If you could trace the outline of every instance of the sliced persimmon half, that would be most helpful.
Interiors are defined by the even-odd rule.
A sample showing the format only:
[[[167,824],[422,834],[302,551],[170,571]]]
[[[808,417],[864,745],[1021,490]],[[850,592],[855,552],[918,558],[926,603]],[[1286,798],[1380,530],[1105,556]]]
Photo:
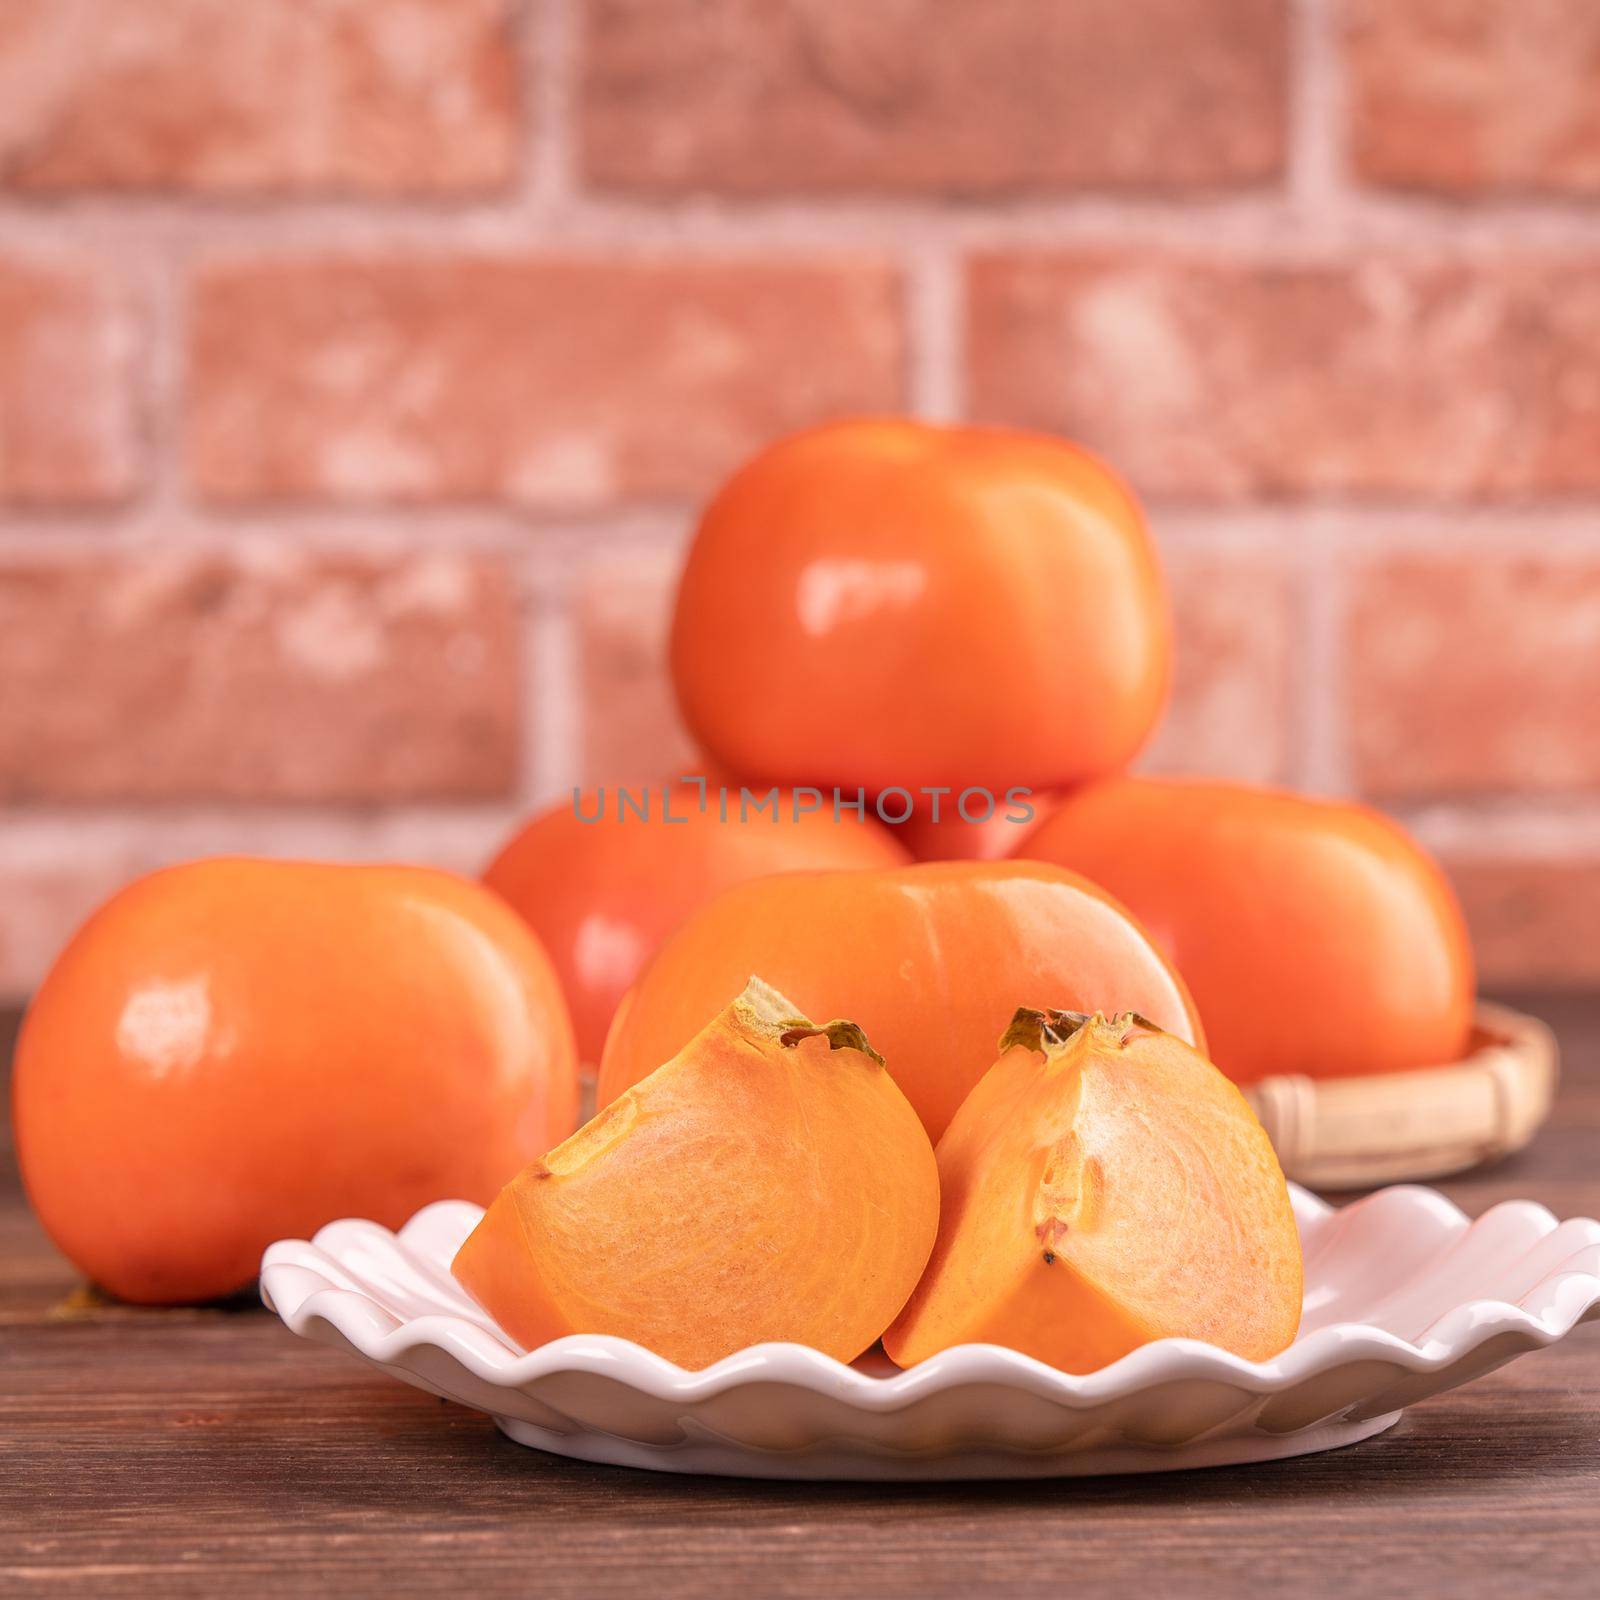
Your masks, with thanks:
[[[1247,1359],[1266,1359],[1285,1349],[1297,1332],[1303,1288],[1301,1251],[1286,1181],[1268,1139],[1238,1089],[1193,1047],[1131,1012],[1113,1017],[1021,1008],[1000,1042],[1001,1056],[965,1099],[936,1148],[942,1198],[939,1233],[928,1269],[883,1343],[892,1360],[907,1367],[954,1345],[980,1341],[1010,1347],[1071,1373],[1092,1372],[1154,1338],[1180,1335],[1210,1342]]]
[[[455,1276],[507,1333],[527,1348],[572,1333],[610,1334],[631,1340],[686,1368],[701,1368],[754,1343],[799,1341],[847,1362],[873,1345],[904,1304],[928,1259],[938,1225],[938,1179],[933,1150],[919,1119],[858,1026],[844,1020],[814,1025],[770,986],[754,978],[742,994],[672,1058],[505,1187],[453,1260]]]

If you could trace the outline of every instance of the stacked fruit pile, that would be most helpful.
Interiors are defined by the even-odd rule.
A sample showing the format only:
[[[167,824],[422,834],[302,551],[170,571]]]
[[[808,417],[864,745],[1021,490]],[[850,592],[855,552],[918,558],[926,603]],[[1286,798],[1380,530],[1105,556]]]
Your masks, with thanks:
[[[1368,810],[1267,790],[1123,776],[1160,717],[1172,650],[1160,565],[1135,500],[1094,457],[1045,437],[889,420],[835,424],[779,443],[739,470],[706,509],[682,579],[672,637],[672,678],[708,769],[646,790],[576,794],[512,838],[478,885],[423,868],[210,861],[156,873],[113,898],[63,952],[27,1016],[15,1073],[17,1143],[32,1203],[65,1253],[112,1293],[158,1303],[214,1296],[247,1284],[266,1243],[351,1213],[392,1225],[445,1195],[493,1202],[456,1272],[512,1335],[530,1344],[567,1332],[618,1332],[693,1366],[760,1339],[800,1339],[848,1360],[880,1338],[901,1363],[982,1338],[1085,1371],[1151,1338],[1182,1333],[1262,1358],[1291,1340],[1299,1313],[1300,1257],[1282,1172],[1236,1084],[1287,1070],[1333,1077],[1454,1062],[1470,1035],[1473,967],[1459,912],[1439,870],[1398,827]],[[580,1061],[598,1065],[599,1114],[575,1135]]]

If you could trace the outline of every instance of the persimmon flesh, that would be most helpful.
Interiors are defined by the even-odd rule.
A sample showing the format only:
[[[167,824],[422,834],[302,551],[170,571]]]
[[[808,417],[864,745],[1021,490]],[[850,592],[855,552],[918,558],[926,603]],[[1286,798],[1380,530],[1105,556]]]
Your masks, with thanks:
[[[1120,906],[1096,885],[1062,868],[1031,862],[928,862],[884,871],[786,873],[734,886],[697,912],[665,942],[621,1005],[607,1040],[598,1085],[599,1104],[607,1104],[677,1051],[750,972],[760,972],[807,1010],[851,1016],[865,1028],[935,1140],[984,1069],[1020,994],[1050,993],[1084,1009],[1137,1010],[1187,1039],[1203,1041],[1184,983]]]
[[[908,1367],[956,1344],[1001,1344],[1071,1373],[1094,1371],[1152,1339],[1177,1335],[1206,1341],[1247,1359],[1266,1360],[1287,1347],[1298,1329],[1303,1287],[1300,1245],[1284,1177],[1266,1135],[1236,1087],[1191,1046],[1135,1017],[1021,1010],[1000,1042],[1002,1053],[962,1106],[938,1146],[942,1218],[932,1259],[911,1300],[883,1340],[889,1356]]]
[[[513,1338],[530,1348],[566,1334],[595,1333],[625,1337],[686,1368],[699,1368],[762,1341],[795,1341],[848,1362],[874,1344],[910,1294],[929,1255],[938,1221],[938,1182],[932,1148],[916,1116],[858,1027],[842,1020],[816,1027],[765,983],[756,980],[679,1053],[508,1185],[455,1256],[455,1276]]]

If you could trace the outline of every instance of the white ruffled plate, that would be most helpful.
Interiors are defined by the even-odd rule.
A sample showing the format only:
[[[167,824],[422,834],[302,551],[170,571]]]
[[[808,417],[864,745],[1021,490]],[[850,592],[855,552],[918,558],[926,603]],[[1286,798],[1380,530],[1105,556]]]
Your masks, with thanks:
[[[1385,1189],[1338,1211],[1299,1188],[1293,1198],[1307,1259],[1302,1330],[1289,1350],[1267,1363],[1249,1363],[1196,1340],[1160,1340],[1089,1376],[1072,1376],[992,1344],[954,1348],[901,1374],[879,1356],[847,1367],[803,1345],[773,1343],[749,1348],[701,1372],[688,1372],[627,1341],[607,1336],[570,1336],[522,1353],[452,1280],[448,1262],[483,1212],[465,1201],[430,1205],[394,1234],[370,1221],[336,1221],[309,1241],[278,1241],[264,1254],[262,1297],[295,1333],[345,1348],[405,1382],[488,1413],[512,1440],[568,1457],[659,1470],[780,1478],[940,1479],[1076,1475],[1176,1469],[1290,1457],[1361,1440],[1392,1426],[1403,1408],[1565,1337],[1578,1322],[1600,1317],[1600,1223],[1585,1218],[1559,1223],[1544,1207],[1520,1201],[1498,1205],[1474,1223],[1437,1191],[1411,1186]]]

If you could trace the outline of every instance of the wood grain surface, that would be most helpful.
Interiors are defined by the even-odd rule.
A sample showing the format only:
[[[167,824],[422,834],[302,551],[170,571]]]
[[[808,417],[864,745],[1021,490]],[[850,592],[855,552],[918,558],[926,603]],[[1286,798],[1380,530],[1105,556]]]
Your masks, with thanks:
[[[803,1485],[670,1477],[566,1462],[509,1444],[485,1418],[385,1379],[348,1358],[298,1340],[252,1305],[153,1313],[97,1303],[26,1212],[6,1131],[0,1143],[0,1594],[521,1594],[545,1596],[934,1596],[1219,1595],[1588,1597],[1600,1590],[1600,1329],[1583,1329],[1565,1345],[1412,1409],[1394,1432],[1342,1451],[1282,1463],[1137,1478],[943,1486]],[[1600,1214],[1600,998],[1515,996],[1559,1030],[1566,1068],[1554,1120],[1529,1150],[1496,1168],[1442,1186],[1472,1213],[1510,1196],[1534,1197],[1561,1214]]]

